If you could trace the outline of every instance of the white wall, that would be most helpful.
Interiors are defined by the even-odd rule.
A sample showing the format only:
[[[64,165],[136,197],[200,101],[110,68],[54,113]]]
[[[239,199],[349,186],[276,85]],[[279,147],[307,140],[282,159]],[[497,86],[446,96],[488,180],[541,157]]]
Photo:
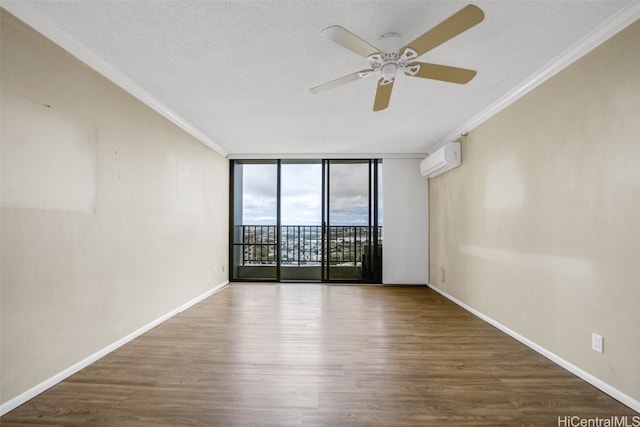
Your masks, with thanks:
[[[383,284],[426,284],[428,279],[428,183],[419,173],[419,164],[422,159],[383,159],[383,200],[384,230],[383,253]]]
[[[6,12],[1,9],[1,182],[2,186],[0,299],[1,389],[4,404],[144,326],[225,282],[228,276],[228,161],[190,136]]]

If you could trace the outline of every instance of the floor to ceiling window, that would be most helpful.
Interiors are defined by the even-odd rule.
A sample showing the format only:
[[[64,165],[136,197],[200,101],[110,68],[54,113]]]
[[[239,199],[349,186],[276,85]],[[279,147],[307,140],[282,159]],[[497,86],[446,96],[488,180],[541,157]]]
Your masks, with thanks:
[[[230,262],[232,280],[267,281],[301,281],[380,282],[382,261],[382,196],[378,185],[382,172],[382,162],[378,160],[231,160]]]
[[[322,281],[323,240],[322,225],[322,177],[323,169],[321,160],[299,161],[281,160],[281,196],[280,200],[281,212],[280,243],[281,248],[280,273],[280,280],[313,281]]]
[[[232,278],[237,279],[248,278],[256,280],[278,280],[277,269],[279,256],[278,235],[277,230],[278,226],[279,208],[278,201],[279,195],[278,174],[279,166],[277,161],[260,161],[246,162],[232,161],[231,178],[231,225],[230,229]]]

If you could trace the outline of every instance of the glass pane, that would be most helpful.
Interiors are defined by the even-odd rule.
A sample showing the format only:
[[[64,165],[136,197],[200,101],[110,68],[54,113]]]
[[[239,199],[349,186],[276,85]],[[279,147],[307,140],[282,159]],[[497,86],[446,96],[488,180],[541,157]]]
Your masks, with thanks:
[[[382,192],[378,192],[378,205],[375,211],[376,173],[381,177],[382,167],[380,162],[365,160],[234,160],[233,164],[232,187],[231,244],[232,264],[231,279],[264,281],[277,280],[292,280],[375,281],[380,276],[382,231]],[[380,244],[376,252],[374,241],[375,236]],[[381,225],[374,229],[376,218]]]
[[[232,277],[236,279],[251,280],[277,280],[278,237],[277,228],[277,165],[275,161],[253,163],[236,161],[234,163],[233,190],[233,265]]]
[[[369,241],[370,206],[369,188],[370,190],[369,175],[370,166],[368,161],[331,161],[329,167],[329,203],[328,252],[329,280],[362,280],[362,266],[363,252]]]
[[[369,280],[375,283],[382,283],[382,263],[383,241],[383,185],[380,184],[383,182],[383,173],[382,160],[378,160],[377,167],[377,183],[372,183],[372,194],[374,194],[375,187],[377,184],[377,228],[373,230],[378,232],[377,233],[377,250],[373,250],[374,246],[368,255],[363,258],[367,264],[363,266],[363,275]],[[376,233],[373,233],[371,242],[376,237]]]
[[[321,280],[322,242],[322,230],[321,226],[322,212],[322,167],[320,159],[308,161],[281,161],[281,233],[280,237],[281,247],[281,280]]]
[[[381,228],[383,225],[383,185],[380,184],[383,182],[383,171],[382,160],[379,160],[378,165],[378,224]]]
[[[354,161],[331,161],[330,166],[330,176],[329,213],[330,225],[335,226],[345,226],[349,225],[364,226],[369,226],[369,165],[368,161],[354,163]]]

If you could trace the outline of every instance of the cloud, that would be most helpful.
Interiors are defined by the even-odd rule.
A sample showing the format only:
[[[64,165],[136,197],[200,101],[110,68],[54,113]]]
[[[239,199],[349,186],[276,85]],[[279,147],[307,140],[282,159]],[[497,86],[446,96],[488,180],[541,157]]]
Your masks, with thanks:
[[[330,165],[330,184],[331,196],[335,198],[344,198],[355,197],[365,195],[368,199],[369,175],[369,165],[366,163],[349,164],[338,163]]]
[[[243,224],[248,225],[272,225],[276,224],[277,216],[277,168],[275,164],[243,164],[242,169],[242,210]]]
[[[275,164],[244,164],[243,167],[242,183],[243,187],[243,193],[262,195],[269,195],[275,198],[277,190],[277,169]]]
[[[282,177],[282,192],[292,196],[304,196],[317,193],[319,198],[322,190],[322,172],[320,164],[283,164],[281,169]]]
[[[320,225],[322,216],[322,168],[320,163],[295,164],[283,162],[281,168],[281,220],[283,225]],[[368,225],[369,217],[369,186],[368,163],[331,163],[330,168],[330,193],[329,204],[331,225]],[[277,168],[275,164],[243,164],[243,224],[271,225],[276,223],[277,209]]]

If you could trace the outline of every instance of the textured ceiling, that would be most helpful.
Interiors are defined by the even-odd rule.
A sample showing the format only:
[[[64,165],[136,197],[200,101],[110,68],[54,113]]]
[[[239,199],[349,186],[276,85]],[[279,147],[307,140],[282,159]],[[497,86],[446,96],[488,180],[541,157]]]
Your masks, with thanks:
[[[21,7],[27,7],[152,95],[185,122],[232,155],[331,153],[335,154],[382,153],[426,153],[454,131],[535,74],[630,3],[626,1],[475,1],[485,14],[485,21],[420,57],[422,61],[475,69],[479,74],[465,86],[399,75],[395,84],[389,108],[381,112],[371,111],[377,82],[375,76],[314,95],[307,89],[369,66],[366,60],[319,35],[326,26],[339,24],[381,49],[396,50],[465,6],[468,2],[442,1],[143,1],[21,1]],[[401,37],[378,39],[382,34],[397,32]]]

